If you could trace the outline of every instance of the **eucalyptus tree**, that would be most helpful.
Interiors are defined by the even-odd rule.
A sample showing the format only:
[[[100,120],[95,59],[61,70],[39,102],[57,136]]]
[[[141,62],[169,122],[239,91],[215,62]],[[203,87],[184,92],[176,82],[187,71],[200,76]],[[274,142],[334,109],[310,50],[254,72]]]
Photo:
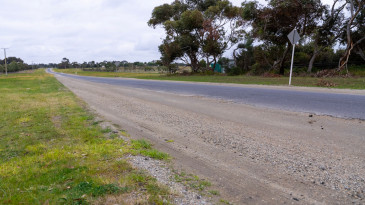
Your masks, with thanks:
[[[62,63],[58,64],[58,67],[62,69],[70,68],[70,62],[68,58],[64,57],[61,62]]]
[[[313,47],[313,51],[308,67],[307,72],[311,72],[315,61],[317,57],[323,50],[327,48],[331,48],[342,35],[342,29],[344,25],[344,15],[343,11],[347,3],[340,0],[334,0],[334,1],[330,9],[327,5],[325,8],[320,22],[319,21],[311,36],[312,41],[311,43]]]
[[[355,50],[362,58],[364,54],[362,50],[363,42],[365,39],[365,0],[346,0],[348,8],[350,15],[346,21],[346,25],[344,31],[343,40],[342,42],[346,44],[346,48],[344,53],[342,57],[340,58],[339,63],[338,70],[340,71],[347,67],[347,64],[352,51]]]
[[[168,62],[172,62],[176,59],[182,60],[191,65],[193,72],[197,72],[202,69],[199,63],[202,59],[206,60],[208,65],[212,62],[216,63],[218,58],[228,49],[236,43],[242,38],[241,31],[243,21],[239,17],[241,8],[233,6],[228,0],[176,0],[170,4],[164,4],[154,8],[151,19],[148,21],[148,25],[154,28],[162,25],[166,32],[166,37],[159,49],[162,55],[162,61]]]
[[[238,44],[237,48],[233,50],[233,56],[238,70],[234,71],[237,72],[234,74],[242,74],[245,72],[249,71],[251,65],[253,61],[254,49],[253,42],[254,44],[254,39],[249,36],[248,35],[244,42]]]
[[[258,40],[268,50],[272,49],[278,51],[276,54],[276,59],[271,63],[271,69],[279,70],[280,74],[284,74],[284,63],[291,47],[287,35],[295,28],[299,31],[301,36],[308,35],[312,33],[316,26],[322,14],[324,6],[322,4],[320,0],[270,0],[267,6],[260,5],[257,1],[246,1],[242,3],[243,11],[242,15],[243,19],[249,21],[252,28],[252,36]],[[276,50],[272,48],[276,46]]]

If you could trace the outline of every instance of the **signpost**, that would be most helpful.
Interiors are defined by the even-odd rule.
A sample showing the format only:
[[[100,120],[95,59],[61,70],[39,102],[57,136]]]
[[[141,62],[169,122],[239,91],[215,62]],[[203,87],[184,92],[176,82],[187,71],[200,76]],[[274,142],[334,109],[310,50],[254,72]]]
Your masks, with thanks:
[[[6,54],[6,50],[10,48],[2,48],[4,51],[5,60],[4,58],[5,62],[5,73],[7,76],[7,63]]]
[[[299,34],[295,28],[288,36],[288,37],[290,41],[293,45],[292,57],[290,73],[289,83],[289,87],[291,84],[292,75],[293,67],[294,57],[295,49],[295,45],[299,42],[300,38]]]

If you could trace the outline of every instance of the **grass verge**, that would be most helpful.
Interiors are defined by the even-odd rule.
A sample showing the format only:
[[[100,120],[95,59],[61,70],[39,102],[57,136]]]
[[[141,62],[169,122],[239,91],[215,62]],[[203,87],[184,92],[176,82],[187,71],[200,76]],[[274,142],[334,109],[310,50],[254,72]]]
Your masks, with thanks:
[[[129,144],[117,137],[107,137],[110,130],[102,129],[94,120],[93,115],[83,109],[83,103],[53,77],[42,70],[33,73],[13,74],[6,76],[0,76],[0,195],[0,204],[79,204],[98,203],[102,204],[107,202],[122,203],[127,199],[143,204],[153,203],[162,204],[169,200],[169,190],[159,185],[155,179],[133,168],[122,157],[131,154],[142,154],[161,159],[165,159],[169,156],[152,149],[149,143],[140,141]]]
[[[60,72],[85,76],[108,77],[117,77],[136,78],[140,79],[163,80],[183,81],[198,82],[226,83],[241,84],[275,85],[288,85],[288,77],[273,77],[251,76],[242,75],[240,76],[211,75],[171,75],[152,73],[125,73],[105,72],[101,72],[83,71],[79,69],[55,69],[55,71]],[[293,77],[292,81],[292,85],[296,86],[311,87],[328,87],[344,89],[365,89],[365,77],[354,77],[350,78],[334,77],[327,78],[305,77]]]

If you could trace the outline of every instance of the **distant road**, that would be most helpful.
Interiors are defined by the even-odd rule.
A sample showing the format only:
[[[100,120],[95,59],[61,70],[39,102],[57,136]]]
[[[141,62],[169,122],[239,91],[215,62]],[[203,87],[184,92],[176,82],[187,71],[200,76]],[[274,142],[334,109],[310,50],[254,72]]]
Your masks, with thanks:
[[[97,77],[79,76],[61,73],[56,73],[49,69],[47,70],[50,73],[60,75],[66,77],[94,82],[127,87],[137,88],[187,95],[201,96],[215,98],[262,107],[278,109],[297,112],[303,112],[321,115],[327,115],[342,118],[360,119],[365,120],[365,95],[343,94],[320,92],[299,91],[294,89],[290,89],[266,88],[259,88],[240,86],[219,85],[194,83],[147,80],[118,78],[107,78]]]

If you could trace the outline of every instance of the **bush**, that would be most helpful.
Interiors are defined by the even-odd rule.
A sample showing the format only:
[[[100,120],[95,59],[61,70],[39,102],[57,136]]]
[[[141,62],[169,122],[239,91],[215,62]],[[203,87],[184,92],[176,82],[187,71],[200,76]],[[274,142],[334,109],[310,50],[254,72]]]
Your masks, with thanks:
[[[252,65],[252,68],[250,73],[252,73],[254,75],[262,75],[265,71],[264,67],[259,63],[254,63],[256,64]]]
[[[205,70],[201,73],[204,75],[214,75],[215,74],[213,70]]]
[[[232,67],[228,69],[226,69],[226,73],[229,75],[233,76],[234,75],[240,75],[241,73],[241,69],[236,66]]]

